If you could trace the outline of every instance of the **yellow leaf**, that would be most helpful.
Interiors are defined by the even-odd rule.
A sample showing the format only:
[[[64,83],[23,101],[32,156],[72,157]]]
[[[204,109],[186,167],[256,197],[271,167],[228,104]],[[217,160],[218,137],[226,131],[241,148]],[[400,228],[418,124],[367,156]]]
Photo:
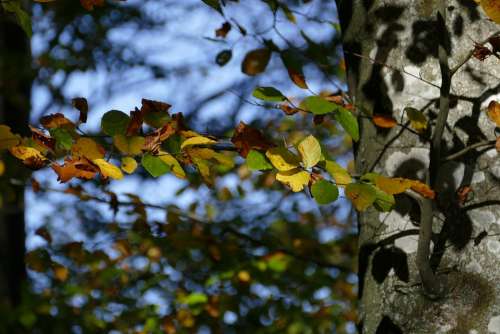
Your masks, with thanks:
[[[67,279],[69,275],[69,271],[68,268],[58,264],[55,264],[53,268],[55,278],[60,281],[64,283]]]
[[[303,163],[305,168],[310,168],[316,165],[320,161],[321,157],[321,148],[319,142],[314,136],[310,135],[303,140],[299,143],[297,148],[302,158]]]
[[[337,186],[346,186],[346,185],[351,183],[352,181],[351,175],[347,172],[348,171],[334,161],[326,160],[325,164],[325,168],[329,174],[333,177]]]
[[[377,187],[386,193],[390,195],[399,194],[404,192],[411,187],[414,181],[408,179],[397,177],[399,178],[390,178],[382,176],[376,176],[375,183]]]
[[[499,126],[500,128],[500,103],[499,103],[496,101],[491,101],[488,106],[487,114],[490,120],[494,122],[498,128]]]
[[[136,160],[134,158],[130,157],[123,157],[121,160],[121,169],[126,172],[126,173],[131,174],[135,171],[138,165]]]
[[[142,153],[142,149],[145,142],[145,138],[140,136],[133,136],[115,135],[113,138],[113,143],[118,150],[123,154],[130,155],[137,155]]]
[[[428,198],[433,199],[435,198],[435,192],[426,184],[416,180],[412,180],[412,182],[411,189],[417,192],[423,196]]]
[[[200,136],[195,136],[197,137],[192,137],[185,140],[181,145],[181,149],[182,149],[187,146],[198,145],[209,145],[214,144],[217,142],[214,140],[206,137]]]
[[[270,149],[266,151],[266,156],[270,161],[274,167],[281,171],[288,171],[299,167],[300,159],[294,154],[284,147],[275,147]]]
[[[490,19],[494,21],[495,23],[500,24],[500,1],[498,0],[481,0],[480,3],[481,6]]]
[[[170,154],[166,152],[160,151],[158,157],[165,163],[169,166],[171,167],[171,172],[176,176],[183,179],[187,177],[182,167],[175,157]]]
[[[310,175],[308,172],[298,169],[283,171],[278,172],[276,176],[276,180],[283,183],[287,185],[291,188],[293,192],[298,192],[303,190],[304,186],[308,185],[310,179]]]
[[[408,107],[405,110],[410,121],[410,124],[412,128],[416,131],[420,133],[424,132],[427,128],[428,124],[427,119],[423,113],[419,110],[414,108]]]
[[[25,146],[14,146],[9,149],[10,153],[17,158],[21,160],[25,161],[29,159],[38,159],[43,161],[47,159],[41,154],[41,152],[34,148]]]
[[[0,150],[3,149],[8,149],[19,144],[20,140],[20,138],[11,132],[11,128],[5,125],[0,125]]]
[[[103,177],[109,177],[113,179],[121,179],[123,178],[123,174],[119,168],[110,163],[103,159],[96,159],[92,160],[92,162],[99,167],[101,173]]]
[[[2,176],[5,172],[5,164],[1,159],[0,161],[0,176]]]
[[[96,159],[100,159],[104,157],[105,151],[103,147],[90,138],[86,138],[82,137],[77,140],[73,145],[71,149],[73,157],[77,158],[82,157],[92,160]]]
[[[346,196],[351,200],[355,208],[359,211],[365,211],[368,207],[372,205],[376,199],[376,190],[372,185],[363,183],[352,183],[346,186],[345,192]]]

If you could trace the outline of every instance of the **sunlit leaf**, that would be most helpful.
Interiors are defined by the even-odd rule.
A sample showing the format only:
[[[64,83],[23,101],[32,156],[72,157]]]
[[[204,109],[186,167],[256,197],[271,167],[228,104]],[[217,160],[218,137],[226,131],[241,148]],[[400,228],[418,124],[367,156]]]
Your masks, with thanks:
[[[167,166],[168,164],[169,168],[173,174],[179,178],[186,178],[186,175],[182,167],[175,157],[166,152],[160,151],[158,156],[162,162],[163,161]]]
[[[158,177],[167,173],[171,170],[171,166],[164,162],[160,157],[152,155],[148,153],[143,155],[141,162],[142,166],[154,177]]]
[[[298,168],[294,169],[285,171],[281,171],[276,174],[276,180],[289,186],[293,192],[297,192],[302,191],[304,187],[308,185],[310,179],[310,175],[309,173]]]
[[[488,106],[487,113],[488,116],[491,121],[495,123],[497,127],[500,127],[500,103],[496,101],[491,101]]]
[[[372,120],[374,124],[378,127],[383,128],[392,128],[396,126],[397,125],[397,121],[393,118],[391,116],[378,114],[379,115],[373,115]]]
[[[373,204],[377,196],[375,188],[372,185],[363,183],[352,183],[346,186],[345,192],[346,196],[350,199],[354,206],[358,211],[364,211]]]
[[[335,183],[339,186],[345,186],[351,183],[352,181],[351,175],[349,174],[347,170],[334,161],[329,160],[325,160],[325,168],[335,181]]]
[[[376,192],[376,198],[373,204],[373,205],[378,211],[385,212],[391,211],[394,208],[395,204],[395,200],[394,196],[383,191],[376,187],[374,187]]]
[[[91,160],[103,158],[105,153],[105,149],[100,145],[90,138],[81,137],[72,145],[71,150],[73,157],[84,157]]]
[[[90,179],[94,178],[99,169],[86,158],[71,159],[66,158],[63,165],[56,163],[51,164],[52,169],[55,171],[58,176],[58,181],[64,183],[69,181],[75,177],[83,179]]]
[[[324,98],[320,96],[310,96],[305,99],[304,98],[303,104],[306,109],[312,113],[316,115],[321,115],[330,113],[338,109],[340,106],[337,105],[328,101]]]
[[[130,157],[123,157],[121,160],[121,169],[126,172],[126,173],[131,174],[135,171],[138,165],[136,160],[134,158]]]
[[[9,147],[9,152],[14,156],[19,159],[27,166],[33,169],[38,169],[44,166],[47,159],[43,156],[41,152],[36,149],[32,147],[20,146],[15,146],[10,148]]]
[[[270,161],[273,166],[280,171],[289,171],[299,167],[300,158],[294,154],[284,147],[276,147],[270,149],[266,151],[266,156]]]
[[[402,193],[411,187],[414,181],[408,179],[402,178],[390,178],[379,175],[375,179],[375,185],[380,189],[390,195]]]
[[[64,115],[60,113],[55,113],[57,114],[53,114],[45,116],[40,119],[40,122],[44,128],[49,129],[62,128],[69,129],[73,129],[75,128],[75,124],[64,116]]]
[[[299,144],[297,148],[302,158],[302,161],[305,168],[310,168],[316,165],[320,161],[321,157],[321,147],[317,139],[314,136],[310,135],[303,139]]]
[[[119,168],[103,159],[93,159],[92,162],[98,166],[103,177],[110,178],[118,180],[123,178],[123,174]]]
[[[247,53],[242,63],[241,68],[242,72],[248,75],[253,76],[258,74],[264,72],[269,62],[271,55],[271,51],[267,48],[262,48],[260,49],[256,49],[251,51]]]
[[[495,23],[500,24],[500,2],[497,0],[480,0],[480,4],[484,11],[488,16],[489,18],[495,22]]]
[[[334,201],[338,198],[339,192],[337,187],[332,183],[325,180],[320,180],[316,182],[311,186],[311,193],[317,203],[321,205],[328,204]]]
[[[253,92],[253,96],[261,100],[263,100],[269,102],[281,102],[287,99],[286,98],[279,90],[278,90],[273,87],[256,87],[254,91]]]
[[[113,143],[116,148],[123,154],[128,155],[137,155],[141,154],[145,143],[145,138],[140,136],[136,136],[114,135],[113,138]]]
[[[188,146],[199,145],[212,145],[217,143],[218,142],[210,138],[202,136],[196,136],[194,137],[189,138],[182,142],[181,147],[181,149],[183,149]]]

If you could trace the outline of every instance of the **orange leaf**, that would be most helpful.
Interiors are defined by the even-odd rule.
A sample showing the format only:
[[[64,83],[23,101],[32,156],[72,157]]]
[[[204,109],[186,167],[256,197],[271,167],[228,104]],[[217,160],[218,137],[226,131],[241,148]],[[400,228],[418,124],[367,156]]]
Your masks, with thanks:
[[[62,183],[68,182],[70,180],[75,177],[83,179],[92,179],[100,169],[93,164],[87,159],[85,158],[72,159],[66,158],[64,164],[60,165],[54,162],[51,166],[58,176],[58,180]]]
[[[67,128],[74,128],[75,124],[64,116],[64,115],[60,113],[55,113],[57,114],[53,114],[46,116],[45,116],[40,119],[40,124],[47,129],[60,128],[62,127]]]
[[[488,106],[487,114],[491,121],[495,122],[496,126],[499,127],[500,127],[500,103],[499,103],[496,101],[491,101]]]
[[[397,121],[393,118],[389,116],[385,115],[381,115],[379,114],[377,115],[373,115],[372,120],[375,125],[382,128],[392,128],[396,126],[397,125]]]
[[[225,38],[229,31],[230,31],[231,27],[231,26],[229,22],[224,22],[220,28],[215,31],[216,38],[217,37]]]
[[[424,197],[432,199],[436,198],[435,197],[435,192],[426,184],[416,180],[412,181],[411,189],[415,191]]]
[[[29,127],[32,133],[32,139],[37,143],[44,147],[54,150],[56,142],[55,139],[48,136],[43,132],[37,129],[30,125]]]

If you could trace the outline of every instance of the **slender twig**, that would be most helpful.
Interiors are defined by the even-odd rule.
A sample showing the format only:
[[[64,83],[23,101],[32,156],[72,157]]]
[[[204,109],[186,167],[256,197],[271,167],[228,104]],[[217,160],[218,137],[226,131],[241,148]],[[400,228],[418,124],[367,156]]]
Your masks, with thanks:
[[[475,48],[473,48],[466,56],[466,57],[450,70],[451,77],[452,76],[464,65],[472,58],[474,54]],[[500,31],[497,31],[489,37],[479,43],[476,43],[476,45],[480,45],[481,46],[487,43],[490,39],[500,35]]]
[[[443,158],[443,161],[447,161],[454,160],[464,155],[470,151],[477,148],[482,147],[492,147],[496,144],[496,140],[490,140],[488,141],[483,141],[470,145],[455,153],[449,155]]]

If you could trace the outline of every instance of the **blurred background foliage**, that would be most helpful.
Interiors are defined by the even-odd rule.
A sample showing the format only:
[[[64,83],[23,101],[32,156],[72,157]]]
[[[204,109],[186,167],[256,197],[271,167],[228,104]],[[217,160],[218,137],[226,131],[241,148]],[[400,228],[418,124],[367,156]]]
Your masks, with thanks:
[[[35,171],[33,186],[26,186],[27,279],[21,300],[0,317],[0,333],[353,333],[356,319],[356,219],[347,201],[340,200],[328,206],[317,206],[305,193],[292,193],[276,182],[272,173],[250,173],[243,160],[237,160],[237,169],[219,171],[222,175],[208,185],[192,172],[186,182],[167,175],[155,180],[145,174],[109,183],[99,181],[59,185],[52,171]],[[271,103],[263,104],[253,99],[251,93],[257,85],[277,87],[296,103],[307,94],[335,94],[344,87],[339,32],[334,2],[327,0],[125,1],[110,1],[89,11],[77,1],[56,0],[45,4],[29,3],[33,15],[31,117],[34,124],[40,117],[57,111],[74,118],[77,114],[71,107],[71,98],[83,96],[90,102],[89,122],[85,130],[99,136],[99,120],[103,113],[111,109],[132,110],[144,98],[169,102],[175,112],[182,112],[189,126],[200,132],[230,138],[234,127],[242,120],[262,130],[269,138],[291,144],[311,133],[320,140],[326,152],[345,167],[351,159],[351,143],[330,119],[299,113],[289,116]],[[270,60],[261,74],[243,61],[253,50],[269,49]],[[302,71],[308,88],[303,85],[289,69]],[[262,62],[262,55],[253,61]]]

